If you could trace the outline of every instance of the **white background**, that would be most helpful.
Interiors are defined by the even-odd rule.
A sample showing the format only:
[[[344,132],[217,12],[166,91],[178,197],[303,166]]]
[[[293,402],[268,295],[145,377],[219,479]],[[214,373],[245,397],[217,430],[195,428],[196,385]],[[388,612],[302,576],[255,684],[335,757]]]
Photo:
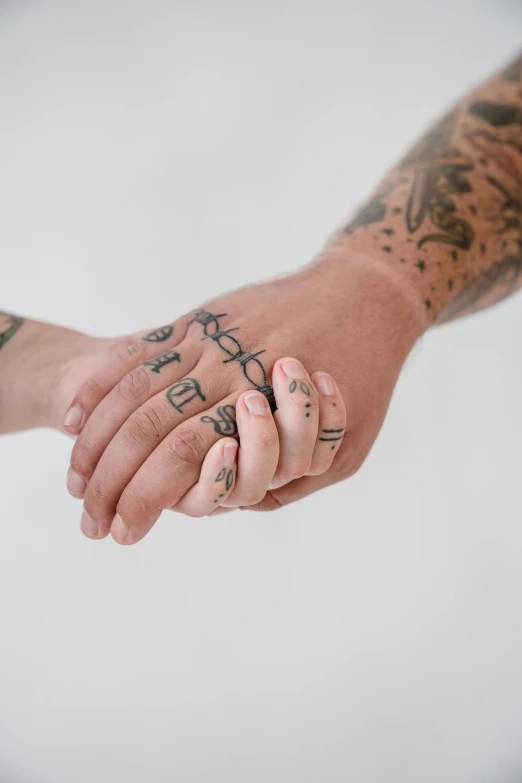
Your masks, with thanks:
[[[494,310],[428,335],[410,357],[379,440],[358,476],[273,515],[238,514],[202,521],[167,515],[136,548],[89,542],[78,533],[80,504],[64,492],[70,440],[43,430],[0,440],[0,783],[381,783],[512,783],[522,776],[522,525],[520,508],[522,367],[521,362],[522,297],[515,297]],[[4,2],[0,4],[0,295],[2,308],[101,334],[117,334],[166,322],[215,293],[302,265],[432,117],[513,54],[522,43],[522,5],[512,0],[285,2],[280,0],[141,2]]]

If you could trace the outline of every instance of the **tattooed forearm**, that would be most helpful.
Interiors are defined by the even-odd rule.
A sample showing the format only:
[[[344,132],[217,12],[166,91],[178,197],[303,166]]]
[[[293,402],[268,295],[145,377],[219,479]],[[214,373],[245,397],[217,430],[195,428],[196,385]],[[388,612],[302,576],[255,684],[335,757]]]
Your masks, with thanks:
[[[143,337],[142,339],[147,342],[164,342],[172,336],[174,329],[172,325],[166,325],[150,332],[150,333]]]
[[[155,357],[145,362],[143,366],[147,366],[151,367],[151,371],[159,374],[162,368],[173,362],[180,362],[181,360],[180,354],[175,350],[171,350],[157,357]]]
[[[226,317],[227,313],[214,314],[202,309],[198,309],[188,324],[197,323],[202,326],[205,337],[214,341],[229,358],[225,359],[225,363],[234,361],[240,364],[244,376],[252,386],[261,392],[268,400],[272,410],[275,410],[275,401],[273,389],[269,383],[266,371],[258,357],[265,351],[261,350],[254,353],[244,350],[236,337],[232,336],[232,332],[237,332],[239,328],[220,329],[219,319]]]
[[[24,324],[24,319],[18,316],[3,312],[0,311],[0,349],[9,341]]]
[[[522,56],[501,73],[475,91],[441,119],[410,151],[390,173],[367,203],[351,221],[335,240],[395,266],[400,273],[412,280],[419,291],[427,314],[434,320],[444,321],[483,308],[505,297],[522,286]]]

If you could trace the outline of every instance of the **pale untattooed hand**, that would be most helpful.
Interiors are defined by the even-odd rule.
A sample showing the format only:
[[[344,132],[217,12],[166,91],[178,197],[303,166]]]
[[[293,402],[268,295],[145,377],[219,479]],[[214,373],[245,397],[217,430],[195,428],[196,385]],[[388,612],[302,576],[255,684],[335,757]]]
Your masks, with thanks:
[[[218,298],[164,326],[122,340],[108,346],[95,369],[76,394],[64,419],[64,429],[76,437],[67,484],[73,496],[84,498],[82,530],[92,538],[103,538],[110,532],[118,543],[135,543],[149,531],[165,508],[197,516],[210,513],[216,508],[248,507],[260,510],[272,510],[353,474],[364,460],[379,431],[401,366],[423,327],[418,300],[385,266],[361,255],[340,256],[333,251],[313,266],[286,278],[245,288]],[[238,435],[241,445],[236,456]]]

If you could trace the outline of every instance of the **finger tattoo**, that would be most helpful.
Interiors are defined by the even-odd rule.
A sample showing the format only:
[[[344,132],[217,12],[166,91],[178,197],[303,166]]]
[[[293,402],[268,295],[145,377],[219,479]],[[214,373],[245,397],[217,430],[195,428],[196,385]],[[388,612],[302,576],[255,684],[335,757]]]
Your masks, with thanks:
[[[22,326],[25,322],[22,317],[3,312],[0,311],[0,349],[9,341]]]
[[[215,432],[221,435],[233,436],[237,434],[238,431],[235,419],[235,406],[228,404],[223,406],[219,406],[216,411],[218,417],[214,418],[208,415],[202,416],[200,420],[204,423],[208,423],[213,425]]]
[[[170,338],[173,333],[174,329],[173,325],[167,325],[152,331],[141,339],[145,340],[144,341],[153,343],[156,342],[163,342]]]
[[[221,498],[228,492],[229,492],[233,484],[234,480],[234,471],[231,469],[227,470],[227,469],[223,467],[215,478],[215,482],[224,482],[224,492],[219,493],[218,497],[214,499],[214,503],[218,503]]]
[[[206,401],[206,399],[202,392],[198,381],[194,378],[185,378],[175,384],[166,391],[166,396],[169,401],[176,410],[181,413],[184,406],[196,398]]]
[[[152,371],[159,374],[162,368],[175,361],[180,362],[181,360],[180,354],[175,350],[171,350],[157,357],[155,357],[145,362],[143,366],[150,366]]]
[[[340,441],[343,439],[345,428],[339,428],[337,429],[322,429],[321,432],[322,434],[319,438],[320,441]],[[330,448],[335,449],[337,444],[333,443],[335,444]]]
[[[252,386],[261,392],[268,400],[272,411],[276,410],[276,406],[273,388],[269,383],[267,374],[264,366],[258,357],[266,351],[262,350],[253,353],[244,350],[237,338],[232,336],[232,332],[238,331],[238,327],[227,329],[221,329],[219,319],[225,317],[227,313],[213,314],[203,309],[195,310],[194,316],[188,325],[197,322],[203,327],[204,339],[212,339],[229,358],[224,360],[225,364],[232,361],[240,363],[244,376]]]

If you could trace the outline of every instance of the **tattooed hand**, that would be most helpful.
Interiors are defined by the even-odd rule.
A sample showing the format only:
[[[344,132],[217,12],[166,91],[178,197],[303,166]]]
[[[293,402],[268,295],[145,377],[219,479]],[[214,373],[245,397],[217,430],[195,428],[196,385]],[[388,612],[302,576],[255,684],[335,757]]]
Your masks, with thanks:
[[[110,532],[119,543],[134,543],[146,534],[164,509],[172,508],[194,514],[208,513],[215,506],[273,509],[353,474],[362,463],[379,430],[404,358],[421,330],[418,306],[387,271],[364,256],[341,258],[333,252],[312,267],[287,278],[247,288],[216,299],[167,326],[128,339],[107,351],[106,359],[77,394],[65,419],[65,429],[78,436],[72,454],[68,485],[75,497],[84,497],[83,531],[92,537],[102,538]],[[229,469],[236,473],[232,457],[226,465],[225,447],[240,435],[236,487],[227,486]],[[213,482],[220,484],[218,494],[212,497]]]
[[[387,175],[365,206],[331,241],[323,256],[312,266],[292,276],[225,295],[167,325],[123,340],[100,341],[63,330],[40,341],[40,325],[26,325],[14,316],[0,315],[0,431],[49,423],[79,437],[73,450],[68,485],[73,494],[85,497],[84,531],[101,539],[110,530],[117,541],[130,544],[145,535],[166,507],[201,514],[218,484],[217,506],[252,505],[261,510],[276,508],[353,474],[364,460],[380,428],[400,369],[417,336],[431,326],[494,304],[522,287],[522,61],[521,57],[502,72],[475,90],[442,118]],[[258,420],[248,418],[249,401],[265,411]],[[235,437],[245,435],[236,458]],[[238,475],[235,487],[231,474],[238,459]],[[273,421],[268,415],[268,407],[277,408]],[[335,386],[328,372],[335,374],[340,391]]]

